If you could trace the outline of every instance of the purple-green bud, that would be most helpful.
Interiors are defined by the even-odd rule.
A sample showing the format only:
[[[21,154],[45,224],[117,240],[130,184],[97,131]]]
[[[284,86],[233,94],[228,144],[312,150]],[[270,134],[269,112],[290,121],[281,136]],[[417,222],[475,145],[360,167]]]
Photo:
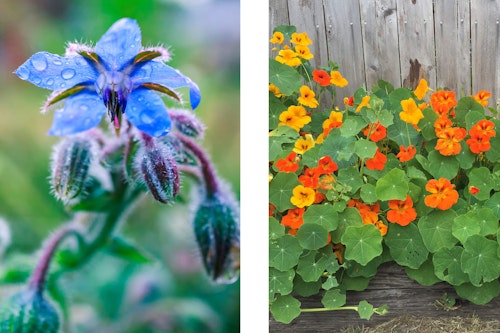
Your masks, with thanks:
[[[172,123],[176,129],[183,134],[190,137],[199,138],[203,136],[205,127],[201,121],[191,112],[187,110],[181,109],[172,109],[168,111],[172,121]]]
[[[84,188],[93,158],[93,144],[91,140],[81,136],[72,136],[65,138],[58,144],[54,148],[52,156],[51,171],[52,171],[51,180],[51,184],[56,198],[66,203],[74,199],[81,193]]]
[[[156,145],[152,146],[146,145],[137,153],[137,157],[139,159],[139,170],[142,180],[147,187],[149,191],[157,201],[164,203],[169,203],[175,198],[179,191],[180,187],[180,182],[178,168],[172,151],[165,146],[161,145]]]
[[[42,292],[33,288],[28,289],[14,295],[0,305],[0,332],[25,333],[57,333],[59,330],[59,317],[57,312],[53,306],[44,298]]]
[[[231,192],[227,191],[221,191],[212,196],[204,198],[197,208],[194,220],[194,230],[197,242],[200,249],[204,265],[208,274],[214,281],[222,283],[232,283],[237,279],[239,272],[239,207]]]

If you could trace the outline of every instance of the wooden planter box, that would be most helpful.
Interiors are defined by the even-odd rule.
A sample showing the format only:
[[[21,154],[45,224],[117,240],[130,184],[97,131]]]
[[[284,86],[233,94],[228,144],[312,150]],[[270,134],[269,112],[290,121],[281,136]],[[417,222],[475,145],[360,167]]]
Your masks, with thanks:
[[[359,326],[370,327],[404,315],[409,315],[431,317],[454,317],[458,316],[469,317],[473,315],[486,320],[499,319],[500,297],[494,299],[486,305],[476,305],[465,300],[459,299],[452,287],[444,282],[429,286],[422,286],[407,276],[403,268],[392,262],[380,266],[377,274],[371,281],[367,289],[361,292],[347,292],[347,305],[357,305],[361,300],[365,300],[377,307],[385,304],[389,306],[389,313],[384,316],[375,315],[369,320],[360,319],[358,313],[354,311],[332,311],[309,313],[303,313],[287,325],[277,322],[270,315],[269,332],[285,332],[289,333],[300,332],[327,332],[331,333],[346,327]],[[302,308],[311,308],[322,307],[320,294],[306,298],[299,298],[302,304]],[[440,300],[445,293],[457,299],[456,309],[451,310],[437,305],[436,301]]]

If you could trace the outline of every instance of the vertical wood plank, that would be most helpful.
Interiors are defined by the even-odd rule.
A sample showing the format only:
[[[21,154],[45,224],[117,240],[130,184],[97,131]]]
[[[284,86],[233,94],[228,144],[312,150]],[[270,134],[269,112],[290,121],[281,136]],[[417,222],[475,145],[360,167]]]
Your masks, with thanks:
[[[328,55],[330,60],[339,64],[340,71],[349,82],[348,86],[344,88],[337,88],[336,104],[342,104],[343,97],[352,95],[360,87],[365,85],[366,81],[364,61],[363,46],[361,31],[360,10],[358,1],[330,0],[326,0],[324,4],[325,12],[325,22],[327,30]]]
[[[274,28],[279,25],[290,25],[289,19],[288,4],[287,0],[269,0],[269,35],[271,35]]]
[[[398,29],[399,33],[399,49],[402,80],[403,87],[415,88],[421,78],[425,78],[431,87],[436,87],[435,49],[434,36],[433,11],[433,5],[431,0],[397,0]]]
[[[399,53],[397,20],[396,7],[396,0],[360,0],[360,6],[361,20],[366,78],[366,85],[368,89],[377,84],[379,79],[385,80],[396,86],[401,86],[401,75],[399,61]]]
[[[296,26],[298,32],[306,32],[311,40],[313,41],[313,45],[309,47],[314,56],[310,61],[311,65],[314,67],[327,65],[328,61],[328,57],[326,41],[325,25],[323,13],[323,6],[321,0],[289,0],[288,4],[290,19],[290,24]]]
[[[455,1],[435,1],[434,16],[436,59],[436,75],[437,79],[436,88],[441,87],[445,89],[456,91],[458,97],[471,94],[470,55],[470,11],[469,0],[457,0]]]
[[[475,0],[471,2],[471,30],[472,52],[472,93],[476,94],[479,90],[484,89],[492,93],[490,100],[489,106],[495,107],[496,100],[500,97],[500,1],[484,0]]]

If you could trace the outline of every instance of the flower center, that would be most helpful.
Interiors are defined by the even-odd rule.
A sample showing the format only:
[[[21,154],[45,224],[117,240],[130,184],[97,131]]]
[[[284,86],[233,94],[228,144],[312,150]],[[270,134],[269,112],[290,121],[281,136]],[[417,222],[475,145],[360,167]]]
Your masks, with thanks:
[[[114,72],[104,72],[100,74],[96,82],[96,88],[98,93],[102,98],[104,103],[107,108],[110,120],[114,125],[116,129],[119,129],[121,124],[121,117],[125,110],[128,96],[131,90],[131,82],[129,77],[120,72],[112,71]]]

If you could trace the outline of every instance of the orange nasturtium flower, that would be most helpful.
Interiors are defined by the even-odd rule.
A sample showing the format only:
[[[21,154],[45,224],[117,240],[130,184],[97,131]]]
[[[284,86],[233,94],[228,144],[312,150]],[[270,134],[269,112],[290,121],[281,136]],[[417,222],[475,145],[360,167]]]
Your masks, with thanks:
[[[302,155],[307,151],[313,147],[314,147],[315,143],[313,138],[311,134],[307,134],[303,137],[300,137],[295,143],[293,150],[295,152]]]
[[[461,146],[460,142],[464,139],[467,134],[466,130],[464,128],[454,127],[448,127],[441,131],[436,144],[435,149],[439,151],[443,156],[448,156],[455,155],[459,154],[461,150]]]
[[[282,224],[293,229],[298,229],[304,223],[303,219],[303,215],[305,210],[305,208],[301,207],[303,208],[288,209],[287,214],[282,217],[281,224]]]
[[[281,97],[285,96],[280,90],[278,87],[271,83],[270,85],[269,83],[269,91],[271,91],[277,98],[281,98]]]
[[[298,98],[299,105],[300,104],[307,106],[311,108],[315,108],[317,107],[319,103],[318,102],[315,98],[315,93],[308,86],[304,85],[300,87],[300,95]]]
[[[348,99],[348,97],[344,97],[343,101],[346,106],[353,106],[354,104],[354,96],[350,96]]]
[[[287,110],[282,112],[279,117],[280,122],[277,126],[288,126],[292,128],[298,132],[300,129],[311,121],[311,117],[307,115],[306,109],[302,106],[297,106],[293,105],[289,106]]]
[[[308,47],[303,45],[296,45],[295,50],[298,56],[304,59],[309,60],[313,58],[314,56],[310,51]]]
[[[319,183],[319,176],[318,169],[316,168],[306,168],[303,172],[303,174],[298,177],[298,180],[306,187],[315,189],[318,187]]]
[[[268,41],[273,44],[282,44],[284,40],[284,36],[282,32],[277,31],[273,33],[273,37]]]
[[[469,132],[471,136],[484,136],[490,138],[496,135],[496,131],[494,129],[495,124],[491,121],[490,120],[482,119],[472,126]]]
[[[330,174],[338,170],[338,165],[333,161],[332,160],[330,156],[324,156],[319,159],[318,164],[317,170],[320,175],[326,174]]]
[[[424,116],[422,112],[417,106],[415,102],[412,98],[408,98],[410,99],[400,101],[403,111],[399,114],[401,119],[405,122],[413,125],[417,125],[420,120],[424,118]]]
[[[342,88],[348,85],[348,83],[347,79],[345,79],[339,71],[331,71],[330,76],[330,83]]]
[[[296,53],[292,50],[288,49],[284,49],[279,51],[279,55],[277,56],[276,56],[275,60],[283,64],[293,67],[297,66],[301,64],[301,60],[298,57],[297,53]]]
[[[485,107],[488,105],[488,98],[491,97],[491,93],[485,90],[480,90],[476,95],[472,95],[473,98],[480,104]]]
[[[458,104],[455,98],[455,91],[440,90],[432,94],[430,100],[431,105],[436,113],[441,116],[447,114],[450,110],[452,108]]]
[[[380,232],[382,236],[384,236],[386,235],[388,230],[388,226],[384,224],[381,220],[379,220],[374,224]]]
[[[480,192],[480,189],[474,186],[469,186],[469,193],[473,195],[475,195]]]
[[[315,197],[315,193],[314,189],[306,187],[302,185],[298,185],[293,189],[292,193],[293,195],[290,200],[293,205],[299,208],[301,208],[312,205],[314,203]]]
[[[418,85],[414,91],[414,93],[418,100],[423,100],[426,94],[429,89],[427,81],[425,79],[421,79]]]
[[[309,38],[306,32],[298,33],[296,32],[292,34],[290,42],[297,45],[308,46],[306,45],[312,44],[312,42]]]
[[[426,190],[431,193],[424,198],[424,202],[426,206],[433,208],[437,208],[441,210],[446,210],[452,207],[456,203],[458,202],[459,195],[454,186],[448,179],[444,178],[440,178],[439,180],[433,179],[429,180],[426,186]]]
[[[378,120],[377,122],[369,125],[363,130],[363,134],[368,137],[371,141],[376,142],[380,141],[386,137],[387,133],[386,127],[382,125]]]
[[[477,154],[488,151],[491,147],[491,143],[488,137],[482,136],[477,136],[471,135],[471,136],[467,141],[466,139],[466,144],[468,145],[471,152]]]
[[[280,172],[295,172],[297,171],[299,167],[298,163],[300,159],[298,158],[296,153],[294,152],[290,152],[287,156],[286,158],[277,159],[276,166]]]
[[[379,151],[378,147],[375,154],[372,158],[366,160],[365,164],[368,169],[373,170],[383,170],[384,166],[387,161],[387,157]]]
[[[321,86],[329,86],[330,84],[330,77],[328,73],[326,71],[322,70],[317,70],[317,69],[312,72],[313,80],[319,84]]]
[[[388,205],[390,209],[387,213],[387,219],[389,222],[396,223],[402,226],[405,226],[416,219],[417,214],[415,209],[413,207],[413,202],[410,196],[408,194],[405,200],[389,200]]]
[[[357,112],[359,112],[362,108],[363,107],[371,108],[370,104],[369,106],[370,96],[368,96],[368,95],[363,97],[361,103],[357,106],[356,111]]]
[[[339,128],[342,124],[343,120],[343,113],[334,111],[331,111],[329,118],[324,121],[322,125],[324,138],[325,137],[326,137],[331,129],[335,128]]]
[[[400,145],[400,150],[398,154],[397,153],[396,158],[398,158],[400,162],[405,162],[409,161],[414,158],[415,155],[417,151],[415,147],[416,146],[410,145],[406,148],[404,146]]]
[[[452,127],[453,124],[451,120],[445,115],[440,117],[435,121],[433,126],[435,130],[435,134],[439,137],[443,131],[447,128],[448,128]]]

